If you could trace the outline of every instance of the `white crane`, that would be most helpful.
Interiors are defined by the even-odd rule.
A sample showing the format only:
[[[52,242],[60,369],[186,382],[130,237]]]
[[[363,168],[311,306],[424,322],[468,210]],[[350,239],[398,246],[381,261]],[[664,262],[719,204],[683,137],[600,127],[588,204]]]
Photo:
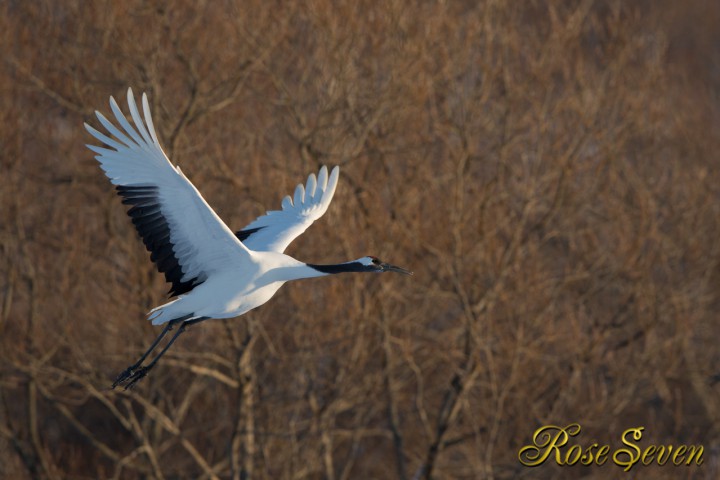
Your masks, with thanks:
[[[239,316],[267,302],[286,281],[347,272],[379,272],[394,271],[411,276],[412,272],[368,256],[340,264],[321,265],[304,263],[282,253],[287,246],[327,211],[337,185],[340,168],[334,167],[329,176],[326,166],[322,167],[317,176],[310,174],[305,185],[299,183],[292,197],[283,197],[281,210],[269,211],[236,233],[232,232],[207,203],[197,189],[164,153],[154,128],[146,95],[142,95],[144,122],[139,112],[132,90],[128,89],[127,100],[134,127],[125,117],[114,98],[110,96],[110,106],[120,128],[95,111],[99,121],[111,136],[102,133],[86,123],[84,128],[106,146],[86,145],[96,153],[101,167],[127,205],[132,205],[128,213],[158,269],[172,285],[169,294],[177,298],[150,311],[148,315],[154,325],[168,324],[138,361],[119,375],[112,386],[124,385],[126,390],[146,375],[187,326],[212,318],[222,319]],[[167,333],[177,325],[178,329],[167,344],[148,365],[142,364]]]

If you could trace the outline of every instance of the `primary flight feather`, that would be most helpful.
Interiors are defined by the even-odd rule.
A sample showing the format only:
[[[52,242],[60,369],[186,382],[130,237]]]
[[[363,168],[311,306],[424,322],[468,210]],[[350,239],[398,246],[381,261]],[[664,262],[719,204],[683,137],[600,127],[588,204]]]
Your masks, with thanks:
[[[101,167],[127,205],[131,205],[128,213],[159,271],[164,273],[175,299],[152,310],[148,315],[154,324],[168,324],[141,358],[118,376],[112,386],[123,385],[128,388],[146,375],[187,326],[212,318],[228,318],[238,316],[265,303],[287,281],[346,272],[378,272],[393,271],[406,274],[412,273],[369,256],[343,263],[320,265],[301,262],[283,253],[289,244],[325,213],[335,192],[339,175],[337,166],[329,173],[324,165],[317,175],[310,173],[306,183],[297,185],[293,196],[283,197],[280,210],[270,210],[234,234],[208,204],[197,189],[177,166],[173,166],[161,146],[152,121],[147,96],[142,94],[142,117],[139,111],[132,90],[128,88],[127,99],[132,125],[122,112],[114,98],[110,97],[110,106],[116,123],[95,112],[107,135],[85,123],[86,130],[105,146],[87,145],[94,152]],[[155,358],[145,367],[142,363],[171,329],[177,325],[179,329]]]

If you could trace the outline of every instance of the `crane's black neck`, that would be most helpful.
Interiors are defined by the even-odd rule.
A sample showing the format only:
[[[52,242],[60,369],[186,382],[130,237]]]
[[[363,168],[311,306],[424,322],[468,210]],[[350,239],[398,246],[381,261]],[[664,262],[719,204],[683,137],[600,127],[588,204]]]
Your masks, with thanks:
[[[309,267],[315,270],[324,274],[334,274],[350,272],[364,272],[368,271],[368,267],[359,262],[350,262],[346,263],[325,265],[311,264],[305,264]]]

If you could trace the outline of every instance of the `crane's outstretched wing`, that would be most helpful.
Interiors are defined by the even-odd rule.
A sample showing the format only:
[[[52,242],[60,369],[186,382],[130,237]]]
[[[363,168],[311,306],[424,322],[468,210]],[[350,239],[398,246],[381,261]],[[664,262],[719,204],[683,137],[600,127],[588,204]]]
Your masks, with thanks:
[[[300,184],[295,188],[294,199],[289,196],[284,197],[281,204],[282,210],[269,211],[264,215],[259,217],[244,228],[235,234],[248,248],[253,250],[283,252],[292,241],[306,230],[311,224],[325,213],[333,197],[337,184],[339,173],[339,166],[334,167],[331,172],[329,178],[327,169],[324,165],[320,170],[317,179],[314,173],[309,175],[306,185]]]
[[[110,97],[110,106],[121,129],[106,119],[100,112],[95,113],[112,138],[85,124],[85,128],[106,147],[86,146],[97,154],[96,159],[123,199],[123,203],[132,205],[128,213],[158,269],[172,285],[169,294],[176,295],[186,293],[207,279],[213,272],[239,267],[250,261],[251,253],[215,213],[192,183],[184,176],[179,167],[174,167],[163,151],[154,128],[146,95],[142,96],[144,123],[138,110],[132,90],[128,88],[127,101],[135,128],[128,122],[114,98]]]

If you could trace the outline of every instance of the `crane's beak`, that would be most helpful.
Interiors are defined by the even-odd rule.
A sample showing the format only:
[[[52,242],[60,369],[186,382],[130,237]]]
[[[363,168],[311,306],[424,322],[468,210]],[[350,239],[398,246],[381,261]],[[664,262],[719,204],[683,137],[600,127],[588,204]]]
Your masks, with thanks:
[[[390,271],[400,273],[406,275],[413,275],[413,272],[400,267],[396,266],[386,263],[382,263],[381,265],[383,270],[383,272],[388,271]]]

